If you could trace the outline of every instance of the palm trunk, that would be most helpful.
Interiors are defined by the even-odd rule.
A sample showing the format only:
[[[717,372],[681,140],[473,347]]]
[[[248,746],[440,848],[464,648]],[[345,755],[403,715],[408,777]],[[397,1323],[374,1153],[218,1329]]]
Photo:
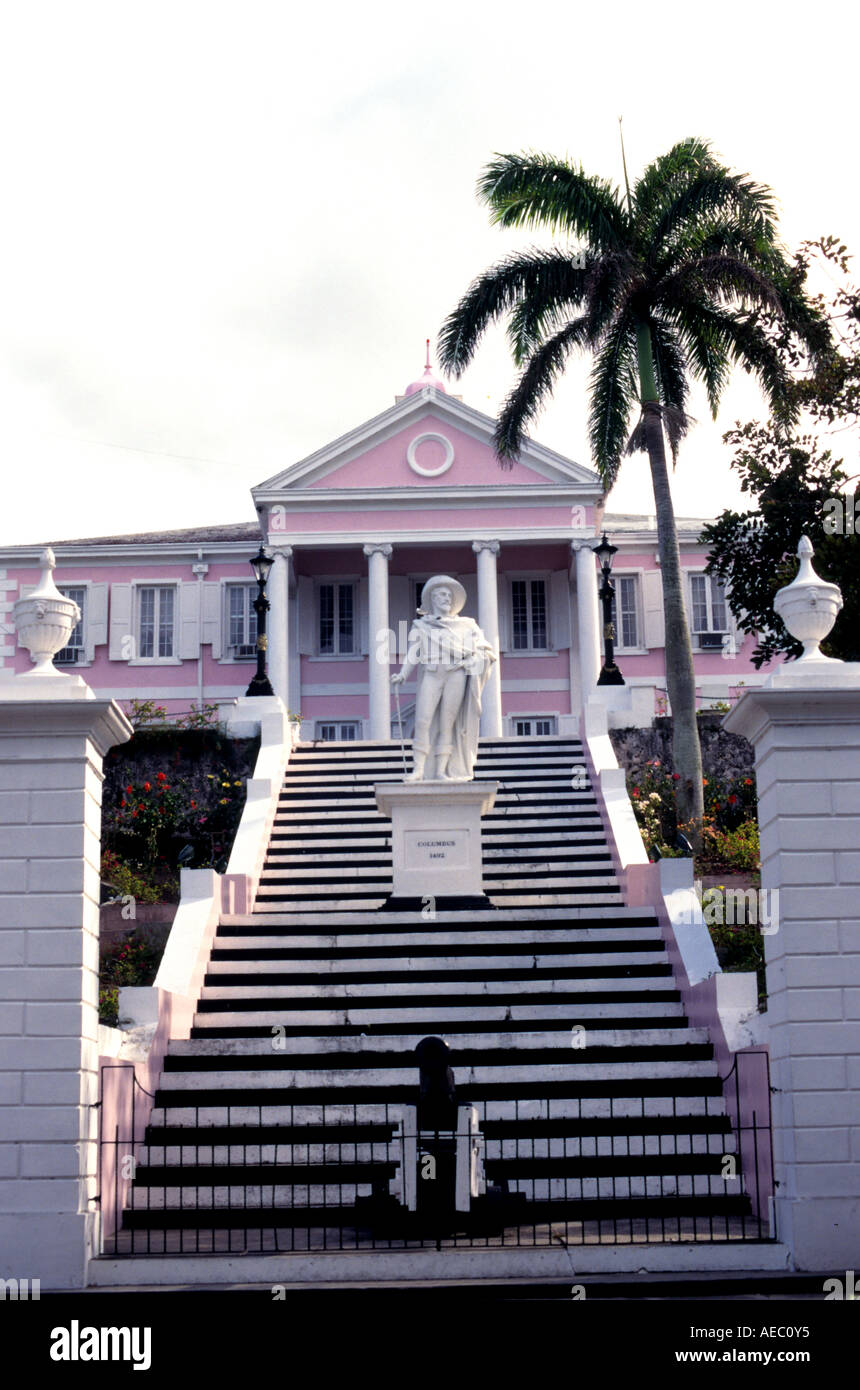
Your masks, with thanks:
[[[639,371],[645,443],[649,459],[655,503],[664,605],[666,680],[673,721],[673,757],[675,770],[680,776],[676,793],[679,822],[696,850],[700,849],[703,812],[703,789],[701,751],[696,714],[696,684],[690,634],[683,596],[679,546],[669,483],[664,435],[653,361],[650,328],[641,324],[637,330]]]

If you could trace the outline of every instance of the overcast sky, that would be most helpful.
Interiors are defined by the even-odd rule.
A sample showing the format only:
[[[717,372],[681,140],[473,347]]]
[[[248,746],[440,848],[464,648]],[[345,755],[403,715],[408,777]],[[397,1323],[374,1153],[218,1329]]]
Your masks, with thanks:
[[[0,437],[5,473],[0,543],[15,543],[254,519],[248,488],[385,408],[423,366],[423,349],[475,274],[532,236],[493,229],[473,193],[479,170],[493,153],[535,148],[581,160],[589,171],[620,180],[617,116],[622,114],[631,174],[687,134],[709,137],[729,165],[771,185],[780,201],[786,243],[832,231],[860,252],[856,148],[856,11],[826,3],[799,10],[775,3],[669,4],[450,3],[311,5],[271,0],[5,1],[0,25],[1,213]],[[709,515],[740,500],[720,434],[736,420],[763,413],[757,388],[743,375],[734,382],[715,426],[700,398],[673,486],[678,515]],[[532,434],[543,443],[587,465],[585,364],[572,367]],[[494,415],[514,376],[501,332],[491,335],[456,390],[473,406]],[[610,510],[653,512],[646,460],[628,460],[610,500]]]

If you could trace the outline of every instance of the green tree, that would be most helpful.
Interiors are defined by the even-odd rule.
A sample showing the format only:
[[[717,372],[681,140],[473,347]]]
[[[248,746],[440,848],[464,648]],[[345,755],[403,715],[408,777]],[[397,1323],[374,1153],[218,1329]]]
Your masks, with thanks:
[[[749,512],[724,511],[702,534],[710,549],[708,569],[728,586],[728,600],[740,628],[757,637],[752,660],[757,667],[779,655],[798,657],[803,647],[791,637],[772,607],[776,591],[797,575],[797,544],[804,534],[814,543],[816,572],[842,589],[843,607],[823,651],[841,660],[860,661],[860,511],[849,485],[857,482],[819,441],[819,434],[854,432],[854,451],[860,418],[860,292],[848,281],[849,261],[844,244],[831,236],[803,243],[795,257],[797,278],[805,282],[812,262],[825,263],[836,291],[815,301],[832,326],[838,349],[813,372],[803,372],[802,361],[782,324],[772,321],[767,325],[794,378],[791,389],[797,404],[805,411],[813,432],[801,434],[785,427],[784,421],[749,422],[728,432],[723,439],[735,448],[733,466],[755,504]]]
[[[770,426],[752,422],[728,432],[723,438],[736,449],[733,466],[741,477],[741,489],[756,499],[755,509],[745,512],[726,510],[702,532],[710,551],[707,569],[728,587],[728,601],[740,629],[757,637],[752,659],[757,668],[779,655],[798,657],[803,646],[790,636],[772,606],[777,590],[794,579],[798,569],[797,546],[802,535],[809,536],[815,549],[815,568],[822,578],[840,584],[844,604],[830,637],[822,646],[826,654],[844,660],[860,660],[860,541],[854,529],[847,532],[844,524],[833,527],[831,517],[843,523],[850,509],[853,524],[853,499],[842,496],[847,477],[841,462],[832,458],[829,450],[820,451],[811,435],[783,437]]]
[[[654,493],[664,598],[667,686],[674,719],[673,748],[682,817],[697,843],[703,808],[693,660],[682,587],[679,549],[667,467],[666,439],[674,457],[691,422],[686,412],[690,377],[703,382],[714,415],[733,364],[755,373],[776,416],[789,420],[796,411],[784,358],[760,316],[768,311],[821,363],[830,352],[831,334],[778,241],[772,193],[749,178],[722,167],[705,141],[687,138],[649,165],[631,190],[625,173],[625,193],[570,162],[540,154],[496,156],[479,178],[478,195],[490,208],[492,220],[506,228],[539,226],[577,238],[580,246],[515,253],[474,280],[440,332],[440,359],[445,370],[460,376],[490,323],[506,317],[513,358],[522,371],[499,416],[495,443],[501,463],[513,463],[527,427],[551,392],[572,350],[594,354],[590,388],[590,436],[594,462],[609,492],[625,451],[648,455]],[[630,434],[633,411],[640,417]]]

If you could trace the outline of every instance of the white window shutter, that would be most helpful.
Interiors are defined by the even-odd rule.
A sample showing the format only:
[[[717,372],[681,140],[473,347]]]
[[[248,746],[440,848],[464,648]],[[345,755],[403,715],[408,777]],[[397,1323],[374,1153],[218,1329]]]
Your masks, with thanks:
[[[110,588],[109,641],[109,656],[111,660],[122,661],[130,660],[134,655],[133,644],[127,640],[134,635],[132,616],[132,585],[128,583],[113,583]]]
[[[644,645],[649,649],[665,647],[665,629],[661,573],[656,570],[643,572],[643,593],[644,613],[643,617]]]
[[[551,572],[548,586],[550,643],[554,650],[569,650],[571,645],[570,610],[570,584],[567,570]]]
[[[511,619],[510,584],[506,575],[499,573],[497,581],[498,605],[499,643],[500,652],[505,653],[511,650]]]
[[[197,658],[200,653],[200,586],[196,580],[192,582],[184,582],[179,585],[179,636],[178,657],[185,659]]]
[[[103,647],[107,641],[108,593],[108,584],[91,584],[87,593],[87,610],[84,616],[84,649],[87,661],[92,661],[96,647]]]
[[[298,624],[298,650],[301,655],[315,655],[317,648],[317,620],[315,587],[311,577],[299,575],[297,580]]]
[[[223,587],[220,582],[204,581],[203,586],[203,611],[201,617],[202,644],[211,645],[211,656],[216,659],[222,655],[222,644],[223,612],[222,605]]]
[[[362,577],[355,587],[356,600],[358,611],[357,616],[361,655],[367,655],[369,648],[368,636],[369,632],[369,582],[367,577]]]

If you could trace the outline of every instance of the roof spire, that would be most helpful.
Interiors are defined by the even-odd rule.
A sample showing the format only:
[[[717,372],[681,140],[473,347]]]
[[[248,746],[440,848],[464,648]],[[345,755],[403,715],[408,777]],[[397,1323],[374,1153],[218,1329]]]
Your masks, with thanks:
[[[425,365],[422,377],[410,383],[406,388],[404,395],[409,396],[417,393],[427,388],[432,388],[443,394],[447,394],[446,388],[442,380],[435,375],[431,364],[430,347],[430,338],[426,338],[425,343],[426,350],[425,357]]]

